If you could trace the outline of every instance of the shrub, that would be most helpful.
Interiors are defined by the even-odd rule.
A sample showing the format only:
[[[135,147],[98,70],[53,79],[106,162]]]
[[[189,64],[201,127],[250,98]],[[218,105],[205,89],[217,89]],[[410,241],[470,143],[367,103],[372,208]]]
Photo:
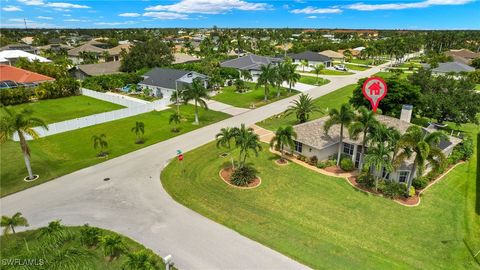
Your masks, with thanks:
[[[299,160],[302,161],[306,161],[307,158],[305,158],[307,157],[300,154],[297,156],[298,161]]]
[[[362,172],[357,178],[357,182],[368,188],[370,188],[374,187],[374,179],[371,175],[366,172]]]
[[[101,240],[102,234],[101,230],[100,229],[95,227],[91,227],[87,224],[85,224],[82,229],[81,232],[81,242],[88,247],[94,247],[98,246]]]
[[[318,161],[318,160],[317,156],[313,155],[315,156],[311,156],[308,160],[308,163],[313,166],[316,166]]]
[[[428,185],[429,181],[430,180],[426,177],[422,176],[420,177],[414,178],[412,182],[412,186],[416,188],[414,189],[423,189]]]
[[[231,181],[233,185],[240,186],[245,186],[252,182],[256,177],[256,171],[253,167],[249,166],[242,166],[244,167],[237,168],[233,173],[231,177]]]
[[[32,88],[19,87],[17,88],[13,88],[1,89],[0,92],[0,103],[5,106],[12,105],[20,104],[24,103],[29,102],[30,98],[34,96],[34,89]]]
[[[409,191],[409,195],[410,197],[415,196],[416,192],[415,187],[411,186]]]
[[[323,169],[327,167],[327,162],[323,161],[319,161],[321,162],[318,162],[316,166],[321,169]]]
[[[342,158],[340,162],[340,168],[345,171],[352,171],[354,169],[354,165],[352,161],[349,157],[344,157],[346,158]]]
[[[463,140],[460,144],[456,145],[453,151],[457,151],[461,157],[461,160],[468,160],[473,154],[474,150],[473,145],[473,141],[471,137],[468,136],[463,139]]]
[[[122,87],[128,84],[135,84],[139,83],[143,79],[140,75],[133,73],[118,73],[120,74],[103,75],[91,77],[86,78],[81,85],[85,88],[101,92],[105,92],[111,90]]]
[[[406,189],[406,187],[404,184],[391,181],[385,181],[385,186],[382,190],[383,192],[387,197],[394,198],[398,197],[404,194]]]

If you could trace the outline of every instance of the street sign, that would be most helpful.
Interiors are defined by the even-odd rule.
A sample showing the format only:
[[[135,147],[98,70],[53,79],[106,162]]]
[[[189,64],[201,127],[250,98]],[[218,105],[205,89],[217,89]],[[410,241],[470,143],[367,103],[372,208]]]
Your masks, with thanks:
[[[362,90],[363,94],[365,97],[371,104],[373,110],[375,113],[381,100],[386,96],[387,92],[387,85],[383,79],[378,77],[371,77],[366,80],[363,85]]]

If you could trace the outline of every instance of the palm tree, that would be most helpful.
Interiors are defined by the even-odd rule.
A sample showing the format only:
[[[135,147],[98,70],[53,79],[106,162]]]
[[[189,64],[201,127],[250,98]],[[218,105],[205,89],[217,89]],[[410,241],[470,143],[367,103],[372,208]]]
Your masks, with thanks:
[[[363,134],[362,143],[361,154],[359,162],[359,168],[360,170],[364,167],[362,165],[364,156],[367,139],[367,133],[372,131],[372,127],[374,127],[378,122],[375,117],[373,111],[369,110],[366,107],[362,106],[358,109],[359,114],[355,117],[355,121],[350,125],[349,129],[350,137],[357,140],[359,134]]]
[[[252,128],[245,128],[245,124],[241,124],[241,128],[234,128],[234,138],[236,147],[240,148],[239,157],[239,167],[241,168],[245,166],[246,159],[249,155],[250,151],[253,151],[256,156],[258,156],[258,152],[262,149],[259,139],[258,135],[254,133]]]
[[[219,133],[217,133],[215,137],[217,141],[217,147],[219,147],[221,146],[226,148],[229,149],[231,148],[231,141],[234,137],[235,133],[235,130],[231,128],[227,127],[228,128],[222,128]]]
[[[95,150],[100,149],[100,150],[97,156],[102,157],[100,156],[104,156],[108,153],[105,151],[108,147],[108,143],[106,140],[106,136],[105,134],[101,134],[99,135],[93,135],[92,138],[93,143],[93,147]]]
[[[438,145],[442,141],[448,141],[448,136],[441,132],[437,131],[430,133],[424,131],[420,126],[412,125],[407,129],[406,133],[402,135],[397,145],[399,152],[394,161],[395,167],[399,167],[403,161],[409,158],[415,153],[415,156],[408,180],[407,185],[407,196],[409,196],[409,192],[412,182],[414,174],[423,175],[427,161],[431,166],[433,170],[438,170],[446,163],[446,157]]]
[[[309,65],[309,64],[308,60],[305,59],[300,61],[300,65],[302,66],[302,72],[305,72],[305,67],[308,67]]]
[[[379,146],[369,148],[368,152],[365,156],[365,165],[369,168],[373,168],[376,173],[374,177],[375,181],[375,189],[377,191],[378,181],[380,177],[378,173],[382,171],[382,168],[389,173],[393,171],[393,167],[392,163],[390,159],[390,155],[391,151],[390,151],[382,144],[377,145]]]
[[[343,53],[344,56],[348,63],[349,62],[350,62],[352,58],[352,52],[349,50],[345,50]]]
[[[19,139],[25,162],[28,173],[27,179],[30,180],[36,179],[32,172],[30,161],[31,155],[30,149],[28,145],[26,140],[26,136],[29,136],[34,139],[38,139],[39,135],[34,127],[39,127],[48,130],[48,128],[43,120],[31,116],[32,112],[33,111],[25,109],[18,113],[16,111],[4,108],[5,114],[1,117],[0,122],[0,142],[5,142],[13,137],[15,133],[17,134]]]
[[[145,126],[143,122],[136,121],[135,125],[136,126],[132,127],[131,132],[134,132],[136,135],[136,143],[139,144],[143,143],[144,142],[143,139],[144,130]]]
[[[317,85],[319,82],[319,74],[323,71],[324,67],[324,65],[323,64],[319,64],[314,66],[314,70],[313,70],[316,75],[317,80],[316,83]]]
[[[302,93],[299,97],[299,99],[293,100],[291,103],[294,105],[290,105],[286,111],[286,116],[290,115],[291,113],[295,113],[296,117],[299,122],[299,123],[303,123],[307,122],[309,118],[311,113],[316,112],[321,112],[320,108],[316,106],[313,99],[307,94]]]
[[[1,227],[4,227],[3,234],[8,235],[11,231],[14,235],[15,233],[15,227],[21,226],[25,226],[25,227],[29,226],[28,221],[24,218],[20,212],[16,212],[12,217],[4,216],[2,216],[1,221]]]
[[[269,86],[275,86],[276,71],[273,65],[269,63],[268,65],[263,65],[261,68],[261,73],[258,78],[256,88],[263,86],[264,88],[264,101],[268,101],[269,90]]]
[[[142,249],[142,250],[127,254],[127,259],[122,268],[122,269],[141,270],[151,270],[158,269],[155,262],[152,258],[150,254],[146,250]]]
[[[284,162],[284,150],[285,146],[287,146],[291,148],[289,149],[293,149],[295,144],[293,139],[296,139],[297,135],[295,131],[292,126],[286,126],[285,128],[281,127],[278,128],[276,132],[274,137],[271,139],[270,144],[271,147],[277,147],[280,149],[281,155],[281,161]]]
[[[246,70],[241,70],[240,72],[241,78],[242,78],[246,81],[251,81],[253,79],[251,74],[250,71]]]
[[[118,235],[107,235],[102,238],[101,244],[104,251],[104,256],[109,258],[111,262],[114,258],[118,258],[123,251],[125,250],[125,246],[123,242],[121,237]]]
[[[283,67],[283,64],[280,64],[274,68],[275,70],[275,74],[274,83],[277,88],[277,98],[280,97],[281,89],[281,87],[283,83],[285,80],[285,71]]]
[[[341,150],[343,145],[343,138],[344,128],[348,128],[354,119],[355,114],[349,103],[346,103],[341,106],[340,110],[334,109],[329,110],[329,119],[325,123],[324,130],[327,135],[329,130],[334,124],[340,124],[340,139],[338,148],[337,161],[337,166],[339,166],[341,154]]]
[[[207,105],[206,100],[209,96],[208,95],[208,91],[204,86],[202,81],[198,78],[197,78],[195,79],[194,79],[191,85],[187,85],[186,89],[181,93],[182,99],[185,104],[186,104],[190,101],[194,101],[195,111],[195,120],[194,124],[198,125],[199,123],[198,107],[199,105],[206,110],[208,110],[208,106]]]
[[[179,132],[180,130],[178,126],[179,123],[180,125],[181,119],[181,115],[177,112],[173,112],[169,117],[169,124],[170,124],[174,123],[174,127],[172,128],[172,132]]]
[[[287,83],[288,83],[289,87],[289,92],[291,92],[293,86],[300,80],[301,76],[300,74],[296,73],[296,71],[297,65],[292,63],[289,59],[288,61],[285,61],[283,65],[284,71],[284,78]]]

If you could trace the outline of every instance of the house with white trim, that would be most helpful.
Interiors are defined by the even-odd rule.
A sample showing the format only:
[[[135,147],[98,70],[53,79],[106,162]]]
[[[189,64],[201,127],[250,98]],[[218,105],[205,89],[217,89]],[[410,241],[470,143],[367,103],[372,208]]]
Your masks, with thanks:
[[[227,60],[219,64],[222,67],[226,67],[249,71],[253,78],[257,78],[261,73],[261,67],[270,64],[277,65],[283,61],[283,59],[264,56],[261,56],[253,54],[249,54],[238,58]]]
[[[293,61],[293,63],[298,64],[297,69],[299,70],[303,70],[304,68],[301,64],[304,60],[308,61],[308,67],[305,67],[305,71],[309,71],[314,69],[312,68],[320,64],[327,68],[332,66],[332,59],[329,57],[325,55],[315,52],[309,51],[305,51],[305,52],[293,54],[287,54],[287,56],[291,58]]]

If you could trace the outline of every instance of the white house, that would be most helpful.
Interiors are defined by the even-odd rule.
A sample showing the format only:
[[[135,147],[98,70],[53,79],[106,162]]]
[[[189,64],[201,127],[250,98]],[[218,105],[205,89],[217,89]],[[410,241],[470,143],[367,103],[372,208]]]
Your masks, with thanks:
[[[35,61],[44,62],[50,62],[52,61],[44,57],[39,56],[35,54],[30,53],[20,50],[2,50],[4,51],[0,51],[0,63],[4,64],[13,65],[14,65],[16,61],[20,58],[24,58],[31,62]]]
[[[327,68],[332,66],[332,59],[329,57],[325,55],[318,53],[310,51],[305,51],[305,52],[294,54],[288,54],[287,56],[291,58],[295,64],[299,64],[298,65],[297,69],[299,69],[303,70],[304,68],[301,64],[304,60],[308,61],[308,67],[305,68],[305,70],[312,70],[312,66],[313,67],[320,64]]]
[[[271,64],[276,65],[282,61],[282,59],[256,55],[250,54],[238,58],[232,59],[225,61],[220,64],[221,67],[227,67],[234,68],[240,70],[248,70],[255,79],[261,72],[261,67],[265,65]]]

